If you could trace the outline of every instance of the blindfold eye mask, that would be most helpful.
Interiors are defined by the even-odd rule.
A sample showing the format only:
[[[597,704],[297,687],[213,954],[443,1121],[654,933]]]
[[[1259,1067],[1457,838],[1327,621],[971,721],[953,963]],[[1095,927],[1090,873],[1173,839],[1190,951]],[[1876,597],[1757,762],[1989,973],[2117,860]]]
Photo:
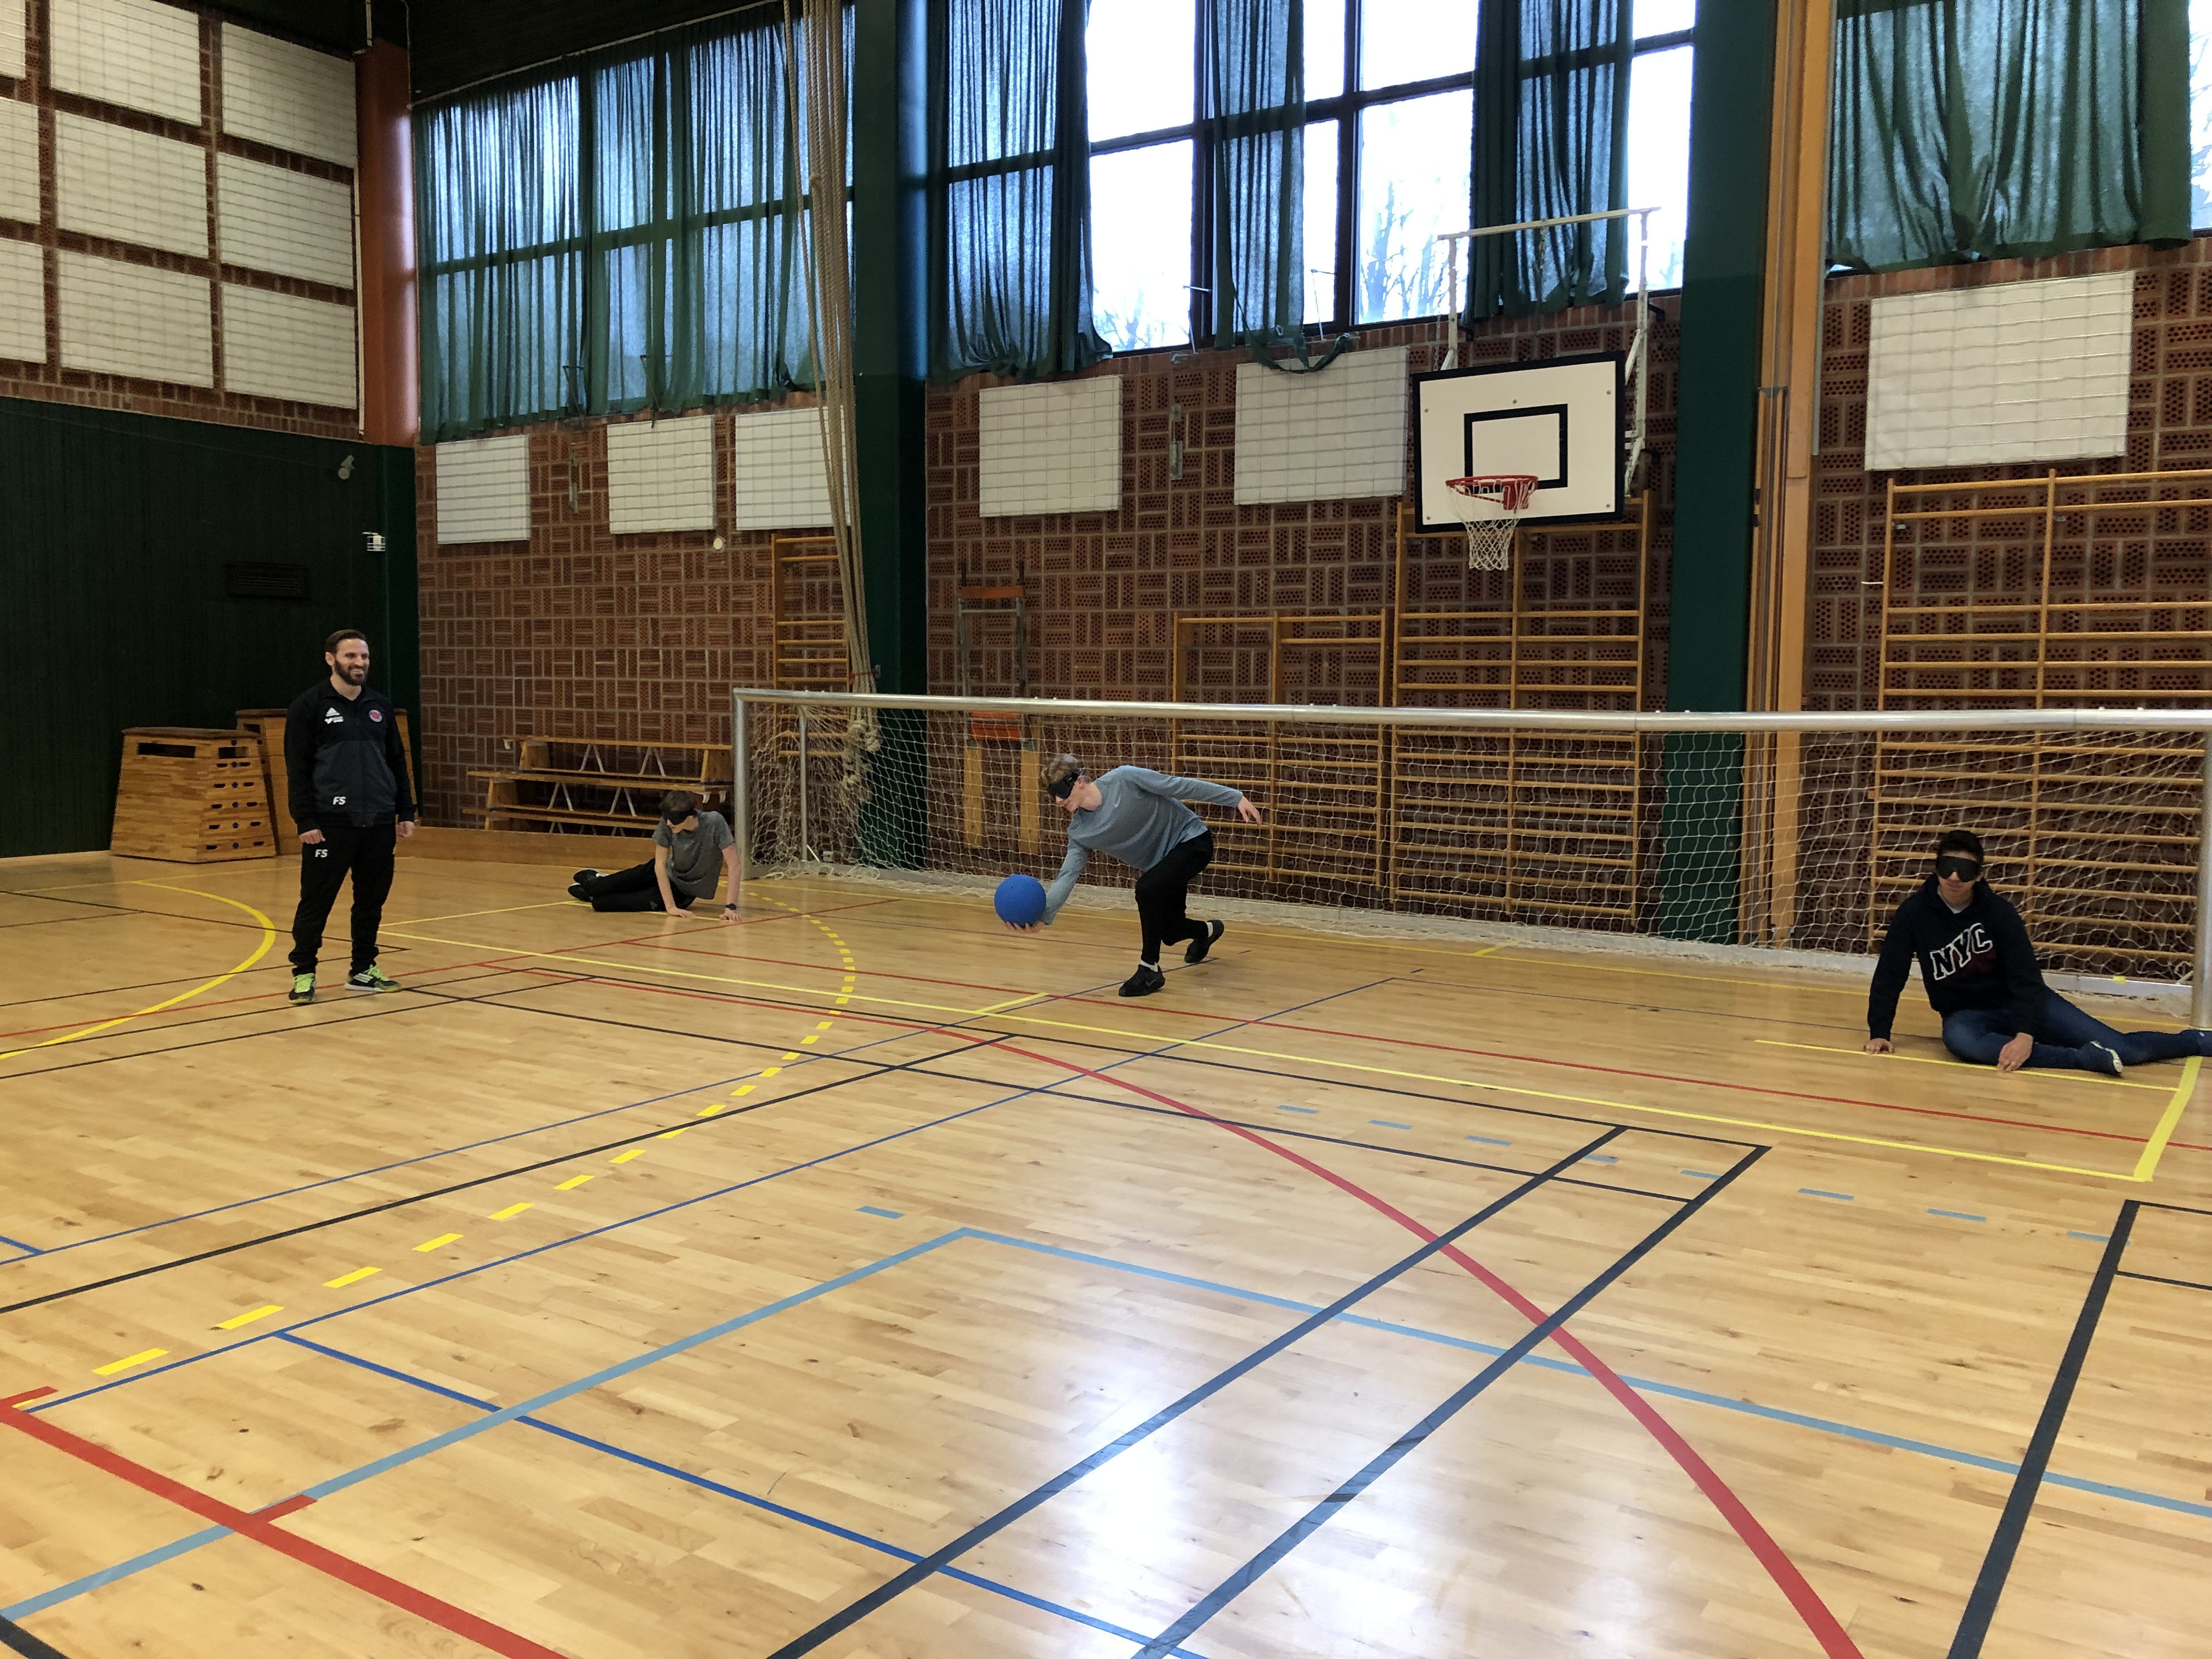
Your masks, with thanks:
[[[1054,781],[1048,786],[1050,795],[1056,800],[1063,800],[1068,798],[1082,775],[1075,772]]]
[[[1938,876],[1968,881],[1978,879],[1981,872],[1980,864],[1969,858],[1954,855],[1943,855],[1936,860],[1936,869]]]

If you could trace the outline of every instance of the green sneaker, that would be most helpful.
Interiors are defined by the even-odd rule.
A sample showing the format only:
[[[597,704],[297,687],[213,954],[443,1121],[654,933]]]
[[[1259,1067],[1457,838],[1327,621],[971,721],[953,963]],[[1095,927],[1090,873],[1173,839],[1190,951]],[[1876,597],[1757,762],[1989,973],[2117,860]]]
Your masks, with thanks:
[[[371,992],[384,992],[398,988],[398,982],[388,975],[375,963],[349,975],[345,982],[349,988]]]
[[[289,1000],[292,1004],[300,1005],[312,1002],[314,996],[317,980],[314,973],[301,973],[294,975]]]

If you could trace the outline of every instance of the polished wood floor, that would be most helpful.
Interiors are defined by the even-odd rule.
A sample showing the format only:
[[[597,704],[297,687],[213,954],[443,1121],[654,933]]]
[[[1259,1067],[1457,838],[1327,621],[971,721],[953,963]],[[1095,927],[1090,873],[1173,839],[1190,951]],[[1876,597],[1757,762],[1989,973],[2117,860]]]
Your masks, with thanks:
[[[2193,1063],[2136,1069],[2124,1083],[1952,1065],[1910,991],[1899,1056],[1862,1056],[1863,988],[1814,975],[1449,944],[1383,945],[1243,926],[1157,998],[1121,1001],[1133,919],[1074,910],[1044,939],[1010,939],[981,905],[828,883],[756,883],[738,921],[592,915],[545,869],[404,860],[386,927],[390,995],[342,991],[343,945],[312,1008],[285,1005],[289,866],[183,867],[88,857],[0,864],[0,1635],[82,1659],[566,1655],[568,1659],[1090,1659],[1091,1656],[1936,1659],[2203,1659],[2212,1624],[2212,1122]]]

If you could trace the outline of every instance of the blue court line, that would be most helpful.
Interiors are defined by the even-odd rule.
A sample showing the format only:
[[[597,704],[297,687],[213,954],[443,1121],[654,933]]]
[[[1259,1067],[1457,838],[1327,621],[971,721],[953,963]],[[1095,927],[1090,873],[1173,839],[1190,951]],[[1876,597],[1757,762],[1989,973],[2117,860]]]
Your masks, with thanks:
[[[1846,1202],[1855,1201],[1853,1195],[1806,1188],[1800,1188],[1799,1191],[1801,1194]]]
[[[1984,1223],[1987,1219],[1986,1216],[1931,1207],[1927,1210],[1927,1213],[1935,1216],[1972,1222]]]
[[[1504,1146],[1512,1146],[1511,1140],[1498,1138],[1481,1135],[1469,1134],[1464,1137],[1467,1140]]]
[[[2106,1234],[2069,1230],[2067,1237],[2093,1242],[2109,1243],[2109,1235]]]
[[[903,1212],[872,1206],[864,1205],[857,1207],[857,1212],[868,1214],[885,1218],[902,1218]]]
[[[21,1251],[27,1256],[34,1256],[49,1253],[40,1249],[15,1239],[0,1235],[0,1244],[3,1244]]]
[[[1718,1179],[1717,1173],[1685,1169],[1680,1171],[1683,1176],[1708,1181]]]
[[[16,1622],[76,1597],[232,1535],[228,1527],[216,1526],[192,1534],[0,1609],[0,1616]]]
[[[1399,1130],[1409,1130],[1413,1127],[1409,1124],[1382,1120],[1369,1120],[1368,1123],[1371,1126]]]
[[[1619,1163],[1617,1157],[1593,1155],[1583,1159],[1583,1162],[1611,1164]]]
[[[1277,1106],[1278,1110],[1308,1115],[1317,1115],[1317,1109],[1285,1104]]]
[[[916,1552],[604,1440],[532,1417],[516,1419],[532,1429],[732,1499],[744,1504],[909,1564],[922,1559]],[[1142,1633],[957,1567],[946,1569],[945,1576],[1121,1638],[1141,1644],[1146,1638]],[[495,1408],[492,1403],[366,1358],[298,1337],[285,1340],[319,1354],[489,1413]],[[1178,1649],[1182,1659],[1203,1659],[1203,1656]],[[950,1243],[954,1234],[933,1243]]]

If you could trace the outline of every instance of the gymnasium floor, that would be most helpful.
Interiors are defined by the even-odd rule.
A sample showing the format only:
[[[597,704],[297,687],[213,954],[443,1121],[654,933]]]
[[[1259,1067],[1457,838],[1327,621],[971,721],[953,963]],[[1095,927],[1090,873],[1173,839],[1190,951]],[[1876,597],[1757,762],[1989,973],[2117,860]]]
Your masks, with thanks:
[[[1379,945],[1243,927],[1157,999],[1122,1002],[1133,921],[1074,910],[1045,942],[1010,941],[984,908],[824,882],[754,884],[739,923],[595,915],[560,898],[561,871],[404,859],[386,935],[401,994],[284,1005],[289,863],[190,868],[87,856],[0,865],[0,1073],[9,1135],[0,1210],[0,1614],[72,1659],[272,1656],[1988,1656],[2203,1659],[2212,1615],[2212,1127],[2192,1060],[2106,1080],[1952,1066],[1911,987],[1899,1058],[1862,1056],[1863,987],[1817,976],[1444,944]]]

